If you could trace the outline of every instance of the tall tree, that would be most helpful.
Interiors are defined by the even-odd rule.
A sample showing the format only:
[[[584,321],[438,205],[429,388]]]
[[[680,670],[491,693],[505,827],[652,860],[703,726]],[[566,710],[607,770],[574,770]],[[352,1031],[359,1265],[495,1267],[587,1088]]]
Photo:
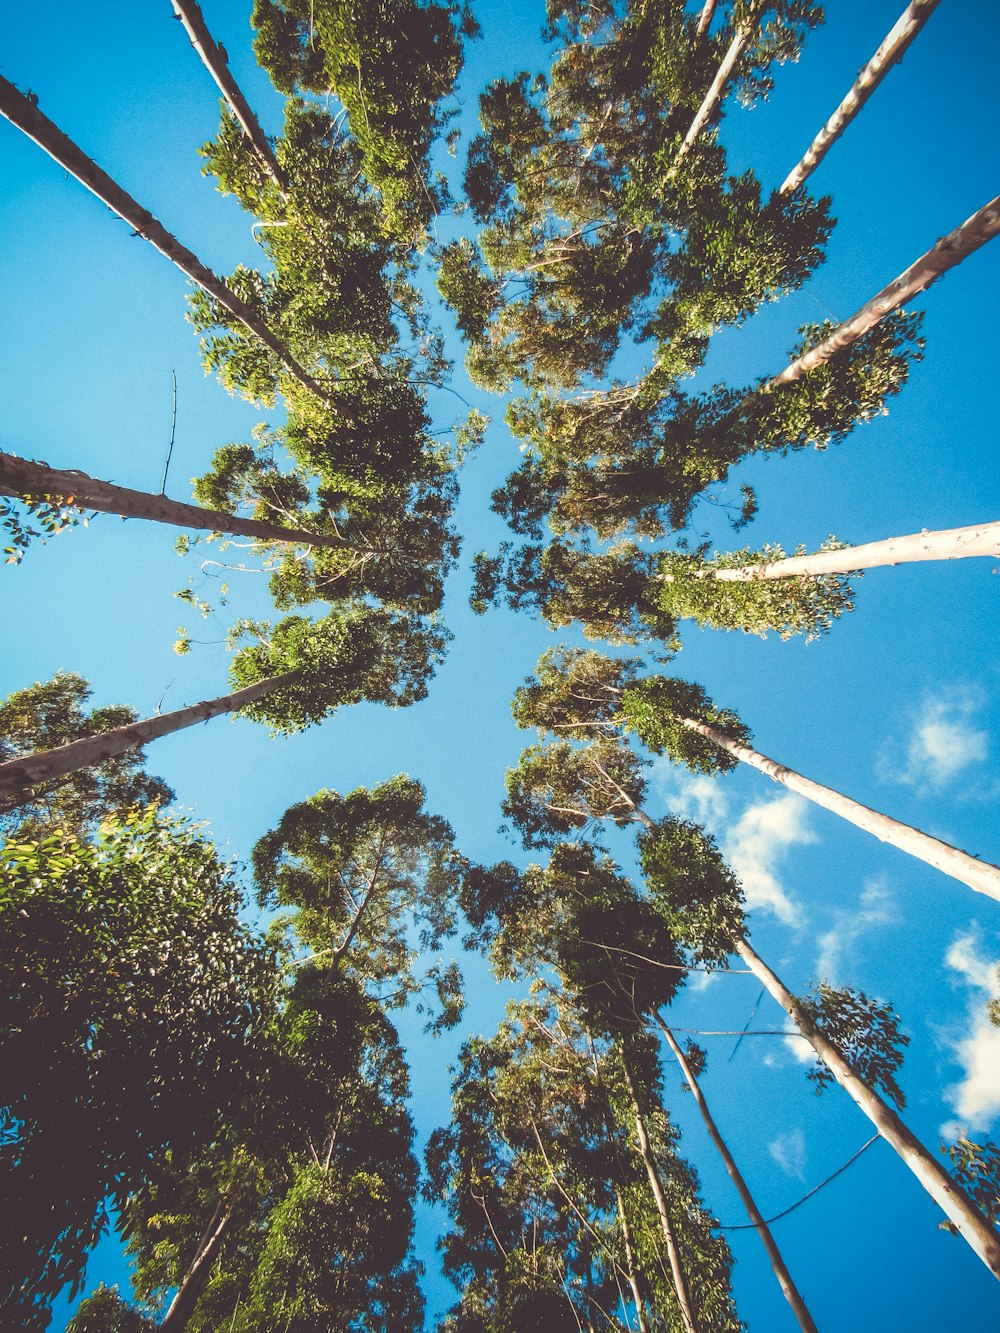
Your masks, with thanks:
[[[786,178],[781,187],[783,193],[797,188],[812,174],[832,146],[841,136],[894,65],[898,64],[938,4],[940,0],[911,0],[871,58],[862,68],[847,94],[813,141],[801,160]]]
[[[47,153],[169,259],[210,297],[250,331],[309,392],[322,398],[326,390],[299,363],[292,354],[259,319],[249,305],[201,263],[193,253],[177,241],[150,212],[140,205],[39,110],[37,104],[0,76],[0,113],[30,137]]]

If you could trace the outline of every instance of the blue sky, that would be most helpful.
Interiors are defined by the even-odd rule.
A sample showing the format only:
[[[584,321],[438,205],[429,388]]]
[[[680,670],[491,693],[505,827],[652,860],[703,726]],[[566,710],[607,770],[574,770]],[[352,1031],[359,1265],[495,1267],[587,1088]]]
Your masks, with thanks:
[[[814,645],[687,629],[675,669],[742,713],[762,750],[815,778],[996,863],[1000,694],[996,574],[988,560],[870,572],[858,585],[857,610]],[[996,905],[746,771],[710,783],[658,765],[649,806],[697,815],[715,832],[748,888],[754,944],[796,990],[823,976],[893,1001],[911,1038],[902,1076],[909,1126],[933,1148],[956,1122],[995,1137],[1000,1116],[1000,1032],[984,1022],[1000,952]],[[265,413],[232,400],[202,372],[184,309],[185,279],[13,128],[0,124],[5,203],[1,214],[3,449],[156,491],[169,435],[172,369],[179,382],[178,430],[169,488],[179,499],[219,445],[244,438]],[[324,786],[345,790],[407,770],[427,785],[429,807],[452,821],[466,854],[485,861],[514,852],[497,832],[504,772],[528,739],[510,723],[509,696],[554,636],[540,624],[499,611],[479,620],[466,610],[467,559],[450,583],[447,617],[456,641],[425,702],[404,712],[357,707],[300,736],[272,742],[260,726],[223,720],[154,743],[147,761],[239,859],[288,806]],[[844,316],[997,192],[1000,16],[990,0],[944,0],[918,41],[812,179],[838,219],[825,262],[800,292],[714,339],[704,378],[741,384],[783,365],[801,322]],[[814,547],[831,533],[849,542],[998,518],[994,309],[1000,292],[1000,242],[993,242],[924,295],[926,356],[888,412],[831,451],[749,463],[733,479],[756,484],[761,506],[748,540]],[[248,218],[202,178],[195,149],[217,130],[216,94],[167,5],[51,4],[44,30],[25,6],[0,0],[6,43],[0,73],[37,93],[41,108],[217,272],[256,258]],[[209,591],[213,573],[175,555],[171,533],[104,516],[0,571],[4,634],[0,694],[67,668],[91,679],[97,703],[128,702],[144,715],[226,691],[221,624],[191,622],[171,595],[192,576]],[[936,1210],[889,1148],[880,1142],[814,1200],[776,1227],[776,1237],[821,1329],[996,1329],[1000,1299],[993,1280],[963,1243],[938,1231]],[[741,1044],[710,1037],[706,1095],[766,1215],[783,1208],[845,1161],[871,1135],[868,1123],[836,1087],[816,1098],[792,1043],[761,1036]],[[722,132],[734,172],[752,164],[766,186],[778,186],[898,15],[902,0],[851,0],[835,5],[796,65],[779,69],[770,102],[747,112],[730,103]],[[485,39],[473,46],[460,94],[467,129],[486,79],[538,61],[541,2],[478,0]],[[495,418],[485,446],[466,469],[460,518],[467,556],[504,538],[487,498],[518,458],[499,403],[471,390],[459,371],[454,385]],[[206,18],[267,129],[280,128],[280,102],[250,57],[247,2],[204,0]],[[736,1301],[757,1333],[794,1328],[755,1235],[734,1232]],[[760,991],[751,978],[722,977],[688,988],[674,1007],[678,1026],[741,1028]],[[711,1206],[724,1224],[744,1221],[739,1203],[673,1070],[666,1072],[671,1105]],[[426,1050],[408,1019],[402,1029],[415,1054],[414,1106],[421,1135],[447,1118],[451,1037]],[[507,995],[473,964],[468,1030],[492,1031]],[[433,1218],[420,1228],[431,1312],[447,1307],[452,1290],[434,1275]],[[738,543],[712,505],[699,506],[694,522],[723,548]],[[232,576],[234,613],[260,606],[257,575]],[[182,659],[170,651],[181,623],[204,642]],[[92,1267],[96,1277],[121,1271],[110,1242]],[[434,399],[436,427],[453,420],[457,403],[446,394]],[[781,1014],[765,999],[759,1025],[778,1026]]]

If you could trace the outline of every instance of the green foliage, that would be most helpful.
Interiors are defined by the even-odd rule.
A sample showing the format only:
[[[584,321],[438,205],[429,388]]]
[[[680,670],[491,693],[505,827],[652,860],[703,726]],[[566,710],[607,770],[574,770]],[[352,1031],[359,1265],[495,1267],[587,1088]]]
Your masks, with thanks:
[[[786,557],[780,546],[768,546],[758,551],[745,549],[720,555],[706,561],[701,550],[695,554],[665,553],[659,557],[654,596],[661,609],[677,619],[694,618],[700,626],[742,630],[763,637],[772,630],[784,640],[800,633],[809,641],[827,631],[838,616],[854,609],[852,588],[843,574],[824,574],[777,578],[756,577],[738,580],[719,580],[715,571],[773,563]],[[832,539],[819,549],[837,549],[841,544]],[[802,547],[795,554],[806,554]]]
[[[996,1225],[1000,1219],[1000,1147],[991,1141],[979,1143],[963,1135],[955,1142],[946,1146],[942,1145],[942,1150],[950,1160],[952,1174],[958,1184],[981,1210],[992,1225]],[[958,1229],[953,1222],[946,1220],[938,1224],[942,1229],[958,1235]]]
[[[102,1283],[93,1294],[81,1303],[74,1315],[66,1326],[66,1333],[147,1333],[156,1326],[122,1299],[116,1287],[110,1288]]]
[[[534,726],[542,733],[567,733],[581,739],[615,727],[622,693],[635,683],[640,660],[636,658],[611,658],[597,651],[561,646],[544,652],[537,665],[535,677],[531,677],[516,691],[512,704],[513,719],[522,728]]]
[[[78,507],[74,505],[71,498],[43,496],[35,497],[13,497],[0,494],[0,528],[5,528],[10,544],[2,548],[6,564],[19,564],[34,538],[42,543],[81,522],[86,526],[87,521]]]
[[[11,1074],[3,1090],[1,1159],[6,1175],[7,1219],[0,1235],[0,1280],[25,1329],[47,1325],[46,1305],[66,1282],[78,1282],[87,1253],[107,1225],[104,1200],[119,1208],[157,1163],[167,1145],[181,1155],[210,1140],[222,1117],[239,1109],[254,1078],[257,1028],[271,1001],[274,973],[258,942],[240,923],[241,893],[211,847],[192,827],[148,813],[106,825],[93,845],[65,833],[38,841],[8,842],[0,851],[0,931],[5,941],[0,980],[0,1057]]]
[[[588,828],[592,821],[608,820],[620,826],[634,821],[645,790],[642,759],[613,740],[602,738],[580,748],[559,739],[524,750],[517,765],[506,776],[507,795],[502,811],[516,829],[526,847],[550,847],[570,833]]]
[[[752,738],[749,730],[732,710],[717,708],[698,684],[656,676],[646,678],[630,686],[621,696],[620,713],[626,727],[636,732],[642,742],[655,754],[664,754],[695,772],[716,773],[730,771],[739,761],[713,741],[684,725],[684,718],[713,727],[739,744],[748,745]]]
[[[698,963],[723,966],[743,932],[744,920],[744,898],[740,884],[721,856],[714,841],[700,826],[685,820],[667,817],[640,833],[639,847],[642,872],[654,903],[676,938]]]
[[[147,775],[143,769],[144,753],[139,748],[32,789],[27,801],[8,811],[0,810],[0,834],[25,838],[44,836],[60,829],[83,838],[109,815],[123,815],[133,808],[156,803],[167,805],[175,795],[160,779]],[[30,754],[44,751],[136,721],[137,714],[127,706],[110,706],[84,711],[93,690],[81,676],[60,671],[51,679],[12,693],[0,705],[0,762],[9,762]]]
[[[903,1059],[902,1048],[909,1044],[909,1037],[899,1031],[899,1017],[888,1003],[872,999],[852,988],[839,989],[821,982],[813,994],[798,1001],[808,1023],[831,1042],[863,1083],[872,1088],[881,1089],[898,1109],[905,1108],[905,1097],[895,1078]],[[823,1064],[818,1064],[808,1072],[819,1093],[834,1081],[832,1073]]]

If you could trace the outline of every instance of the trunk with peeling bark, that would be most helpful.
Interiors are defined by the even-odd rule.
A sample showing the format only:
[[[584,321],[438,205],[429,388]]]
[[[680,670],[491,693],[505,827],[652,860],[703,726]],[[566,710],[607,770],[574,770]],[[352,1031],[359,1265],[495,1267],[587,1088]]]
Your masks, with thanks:
[[[142,207],[10,82],[0,76],[0,112],[118,215],[238,320],[272,352],[277,356],[284,368],[312,392],[325,401],[327,397],[320,383],[302,367],[291,353],[270,331],[257,314],[189,250],[178,242],[149,211]]]
[[[818,1333],[816,1326],[787,1268],[764,1218],[760,1212],[740,1171],[710,1112],[706,1099],[682,1050],[669,1027],[657,1012],[652,1015],[664,1035],[690,1089],[709,1133],[763,1243],[780,1286],[804,1333]]]
[[[621,1046],[620,1051],[625,1078],[633,1106],[639,1151],[643,1161],[654,1198],[667,1250],[672,1279],[682,1320],[688,1333],[699,1333],[686,1277],[681,1262],[678,1246],[663,1187],[642,1114],[636,1086],[626,1052]]]
[[[1000,557],[1000,521],[946,530],[927,531],[892,537],[878,541],[800,556],[791,556],[769,562],[737,567],[706,570],[699,575],[724,582],[748,582],[758,579],[777,579],[838,573],[910,563],[976,557]],[[667,581],[671,576],[659,576]]]
[[[737,31],[695,116],[681,144],[671,170],[675,173],[701,134],[718,112],[727,87],[743,54],[753,38],[757,24],[758,4],[742,29]]]
[[[265,170],[283,193],[286,187],[286,182],[267,137],[230,71],[225,49],[212,38],[197,0],[171,0],[175,14],[183,24],[193,47],[211,75]]]
[[[55,497],[64,503],[130,518],[142,519],[178,527],[247,537],[260,541],[345,549],[348,544],[335,537],[239,516],[169,499],[165,496],[135,490],[94,478],[83,472],[56,469],[6,453],[0,453],[0,494],[30,499],[42,496]]]
[[[716,727],[682,716],[678,721],[686,728],[710,740],[735,758],[756,768],[773,780],[843,818],[875,837],[906,852],[985,895],[1000,902],[1000,869],[917,829],[863,805],[835,790],[813,781],[759,752],[732,739]]]
[[[844,132],[895,64],[899,62],[941,0],[912,0],[872,57],[861,70],[851,88],[833,114],[813,141],[806,153],[781,186],[781,193],[789,192],[802,184],[817,167],[831,147]]]
[[[931,285],[934,281],[1000,233],[1000,196],[996,196],[957,228],[941,239],[898,277],[834,330],[823,342],[805,353],[764,386],[764,390],[771,391],[796,381],[854,343],[891,313]]]
[[[220,1198],[212,1218],[200,1242],[196,1253],[159,1327],[163,1333],[181,1333],[193,1313],[195,1305],[205,1289],[222,1243],[232,1221],[232,1205],[224,1198]]]
[[[45,751],[0,764],[0,810],[12,809],[27,799],[35,786],[100,763],[132,749],[140,748],[152,740],[223,714],[231,713],[287,685],[298,676],[297,670],[268,678],[230,694],[130,724]]]
[[[735,949],[772,996],[790,1016],[833,1076],[910,1169],[978,1256],[996,1277],[1000,1279],[1000,1235],[938,1161],[911,1132],[892,1108],[860,1079],[834,1045],[811,1025],[795,997],[745,940],[740,940]]]

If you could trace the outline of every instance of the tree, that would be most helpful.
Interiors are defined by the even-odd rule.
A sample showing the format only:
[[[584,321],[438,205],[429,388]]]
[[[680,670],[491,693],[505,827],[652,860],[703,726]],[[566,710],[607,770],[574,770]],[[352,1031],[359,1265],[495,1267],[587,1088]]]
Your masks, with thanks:
[[[101,821],[110,815],[125,816],[132,809],[157,803],[165,806],[174,800],[174,792],[159,779],[145,774],[143,749],[133,748],[116,757],[90,767],[77,769],[63,779],[35,783],[25,801],[14,809],[0,804],[0,832],[24,839],[50,835],[60,830],[82,839],[93,833]],[[59,747],[134,723],[135,715],[132,709],[118,705],[84,711],[93,690],[79,675],[59,672],[51,679],[12,693],[0,705],[0,765],[15,761],[20,757]]]
[[[181,1159],[211,1140],[221,1120],[250,1093],[258,1060],[255,1034],[270,1005],[275,973],[259,942],[239,921],[241,893],[211,847],[193,828],[148,812],[107,824],[93,845],[65,832],[34,842],[9,841],[0,853],[0,914],[5,941],[0,1029],[4,1063],[11,1073],[4,1090],[2,1158],[9,1204],[0,1244],[4,1307],[25,1329],[47,1326],[47,1305],[66,1282],[78,1283],[88,1251],[108,1224],[104,1201],[121,1210],[128,1196],[155,1168],[167,1146]]]
[[[223,283],[161,225],[154,216],[141,206],[44,115],[33,102],[8,81],[0,77],[0,112],[131,226],[251,332],[309,392],[322,397],[324,390],[257,317],[244,300]]]
[[[940,0],[911,0],[872,57],[861,70],[851,88],[814,140],[802,159],[786,178],[781,188],[782,193],[798,188],[817,167],[833,145],[841,136],[894,65],[898,64],[938,4]]]

